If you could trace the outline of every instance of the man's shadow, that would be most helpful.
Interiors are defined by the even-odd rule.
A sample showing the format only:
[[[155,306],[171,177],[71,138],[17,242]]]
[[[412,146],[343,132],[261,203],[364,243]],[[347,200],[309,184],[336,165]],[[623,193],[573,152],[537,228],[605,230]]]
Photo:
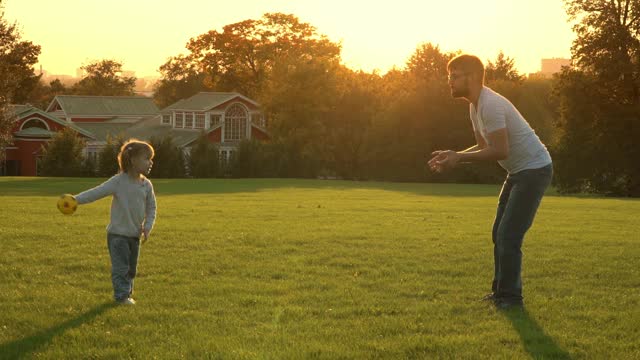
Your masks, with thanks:
[[[1,344],[0,345],[0,359],[20,359],[25,357],[41,348],[47,344],[55,337],[62,334],[68,330],[89,322],[105,311],[117,305],[110,302],[98,306],[93,309],[63,323],[41,331],[25,338]]]
[[[534,319],[533,320],[525,308],[520,309],[513,309],[502,311],[503,315],[510,320],[514,328],[518,333],[524,346],[525,351],[534,359],[571,359],[570,354],[564,350],[556,343],[554,339],[547,335]]]

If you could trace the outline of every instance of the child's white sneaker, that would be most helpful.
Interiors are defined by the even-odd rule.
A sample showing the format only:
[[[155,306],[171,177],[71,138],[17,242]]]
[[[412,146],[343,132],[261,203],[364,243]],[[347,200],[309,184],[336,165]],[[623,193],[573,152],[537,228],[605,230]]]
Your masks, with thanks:
[[[117,303],[121,305],[135,305],[136,303],[136,301],[135,300],[131,298],[129,298],[122,300],[118,300]]]

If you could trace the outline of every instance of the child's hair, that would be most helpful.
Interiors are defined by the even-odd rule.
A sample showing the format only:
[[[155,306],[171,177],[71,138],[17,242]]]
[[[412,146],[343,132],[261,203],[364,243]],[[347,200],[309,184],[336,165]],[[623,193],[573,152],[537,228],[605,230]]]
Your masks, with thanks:
[[[153,147],[149,143],[135,139],[129,139],[122,145],[119,152],[117,156],[118,163],[120,172],[127,172],[130,167],[132,163],[132,158],[137,156],[142,153],[146,153],[151,158],[153,158],[155,153]]]
[[[485,71],[484,66],[482,62],[477,56],[465,54],[462,54],[450,60],[447,65],[447,69],[450,73],[453,70],[459,70],[465,73],[471,74],[475,74],[480,75],[480,79],[484,80]]]

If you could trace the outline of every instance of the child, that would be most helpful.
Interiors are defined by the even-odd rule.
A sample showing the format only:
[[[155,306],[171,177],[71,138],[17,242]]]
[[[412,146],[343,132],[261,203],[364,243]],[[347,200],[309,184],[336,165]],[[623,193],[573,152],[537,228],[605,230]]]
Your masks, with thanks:
[[[120,304],[129,305],[134,305],[135,301],[131,297],[133,290],[133,280],[136,274],[141,235],[143,244],[147,241],[154,223],[156,214],[156,201],[153,187],[149,179],[145,177],[151,169],[153,163],[154,151],[153,147],[148,143],[134,139],[130,139],[123,144],[117,157],[120,172],[97,187],[85,191],[75,196],[78,204],[87,204],[112,194],[110,222],[107,228],[107,241],[111,262],[111,273],[115,301]]]

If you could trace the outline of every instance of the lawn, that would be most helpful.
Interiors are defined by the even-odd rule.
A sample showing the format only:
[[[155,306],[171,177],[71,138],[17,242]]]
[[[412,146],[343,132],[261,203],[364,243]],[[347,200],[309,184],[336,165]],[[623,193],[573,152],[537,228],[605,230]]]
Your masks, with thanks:
[[[526,310],[501,312],[477,300],[489,290],[493,267],[490,233],[499,187],[491,185],[402,184],[394,183],[264,179],[238,180],[153,180],[158,200],[158,220],[148,243],[142,247],[133,307],[113,306],[105,228],[108,221],[110,199],[81,206],[74,215],[64,216],[54,207],[59,193],[76,193],[100,183],[100,179],[30,178],[0,178],[0,358],[76,359],[83,358],[116,359],[325,359],[540,358],[610,359],[640,358],[640,200],[558,195],[551,191],[544,199],[536,220],[525,240],[523,274]]]

